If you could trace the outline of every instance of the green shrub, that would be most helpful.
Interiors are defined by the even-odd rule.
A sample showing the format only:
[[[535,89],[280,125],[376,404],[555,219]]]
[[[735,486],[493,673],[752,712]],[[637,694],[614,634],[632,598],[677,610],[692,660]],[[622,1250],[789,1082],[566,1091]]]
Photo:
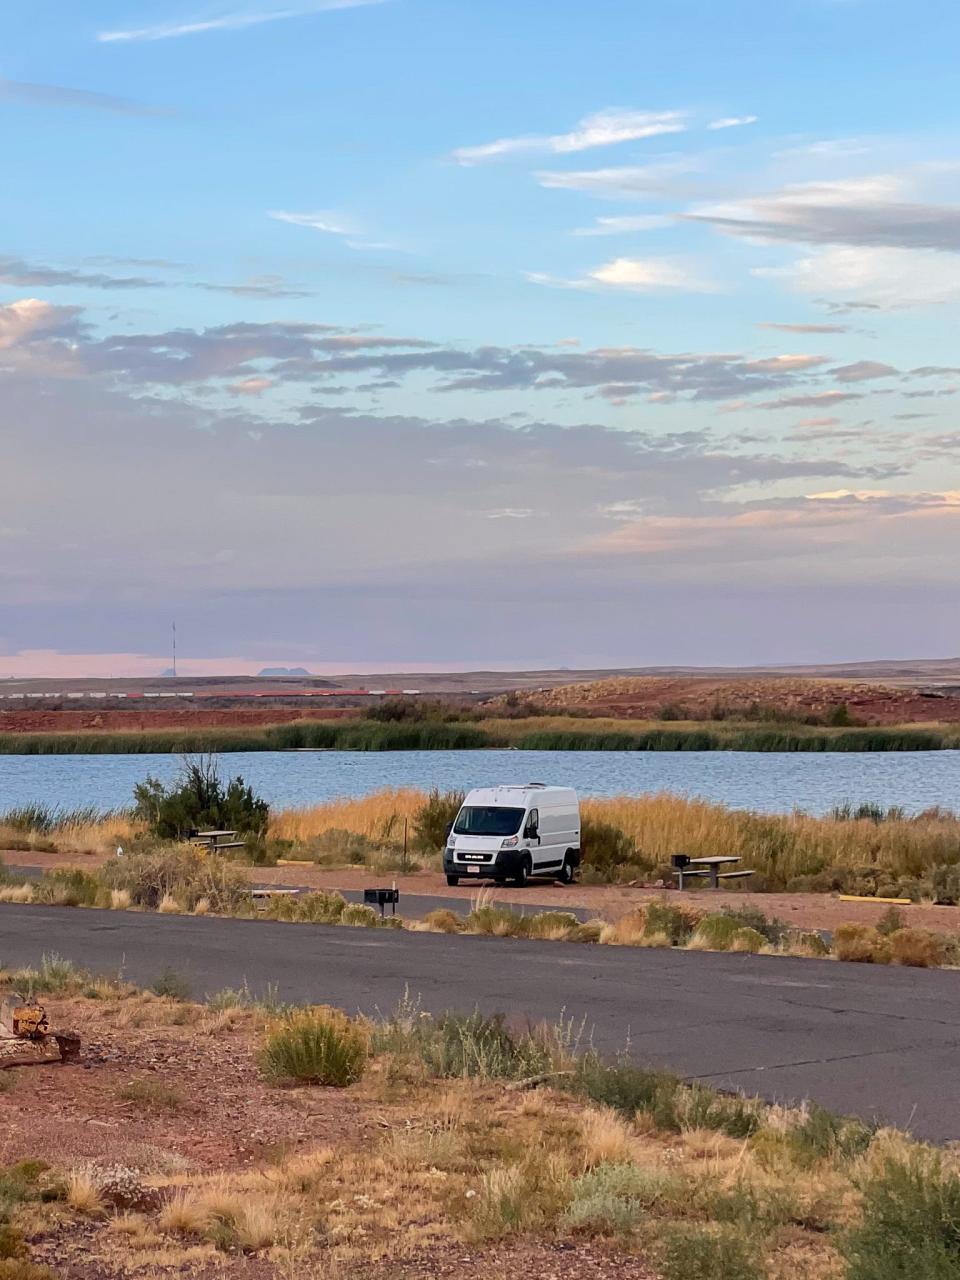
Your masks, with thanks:
[[[645,904],[645,924],[644,931],[647,936],[666,935],[673,945],[683,946],[689,941],[701,919],[700,914],[662,899],[658,899]]]
[[[679,1199],[683,1193],[683,1181],[669,1172],[620,1163],[602,1163],[573,1181],[571,1202],[563,1220],[569,1229],[617,1233],[627,1233],[641,1223],[648,1210],[661,1202]]]
[[[740,923],[729,915],[719,914],[705,916],[698,924],[689,941],[692,947],[718,951],[728,950],[735,936],[741,929]]]
[[[954,864],[936,866],[931,873],[931,883],[936,903],[944,905],[955,905],[960,902],[960,865]]]
[[[880,1172],[864,1184],[862,1222],[845,1238],[842,1248],[847,1262],[847,1280],[922,1280],[955,1280],[960,1274],[960,1177],[945,1169],[938,1154],[919,1151],[906,1158],[888,1160]]]
[[[619,865],[636,861],[637,852],[632,840],[619,828],[608,822],[584,816],[581,827],[581,851],[584,864],[596,871],[607,873]]]
[[[682,1128],[679,1107],[680,1081],[666,1072],[643,1069],[623,1060],[611,1064],[605,1063],[595,1054],[588,1053],[580,1059],[569,1086],[575,1092],[595,1102],[613,1109],[631,1119],[639,1112],[649,1115],[658,1129],[677,1133]]]
[[[580,935],[580,923],[576,915],[570,912],[556,911],[543,911],[527,917],[526,937],[555,940],[568,940]]]
[[[263,836],[269,817],[269,807],[238,775],[224,785],[219,775],[215,756],[206,756],[186,764],[176,783],[169,788],[151,775],[134,787],[135,816],[148,823],[151,833],[163,839],[182,840],[195,829],[226,829]]]
[[[347,864],[363,865],[378,848],[377,844],[363,834],[340,829],[330,829],[311,840],[307,852],[314,861],[331,865]]]
[[[722,1132],[733,1138],[741,1139],[750,1137],[760,1129],[762,1122],[762,1107],[756,1099],[751,1099],[739,1094],[723,1094],[701,1083],[695,1083],[679,1093],[681,1122],[684,1129],[708,1129]]]
[[[464,795],[462,791],[443,792],[434,787],[415,814],[413,823],[415,847],[425,851],[438,851],[446,845],[448,834],[463,803]]]
[[[260,1066],[265,1076],[274,1083],[291,1080],[304,1083],[344,1087],[356,1082],[363,1076],[368,1050],[368,1038],[365,1031],[339,1011],[328,1009],[304,1009],[292,1013],[272,1025],[265,1035],[260,1054]]]
[[[849,1160],[863,1154],[868,1149],[876,1131],[876,1126],[871,1126],[858,1119],[839,1116],[814,1103],[810,1103],[801,1121],[787,1131],[786,1142],[794,1162],[803,1167],[809,1167],[825,1159]]]
[[[904,927],[905,921],[902,912],[893,906],[889,906],[880,917],[876,926],[878,932],[882,935],[888,937]],[[882,896],[896,896],[891,894],[883,894]]]
[[[69,868],[57,868],[45,872],[34,888],[34,900],[38,902],[77,907],[90,907],[95,905],[103,887],[98,877],[81,869]]]
[[[674,1227],[668,1232],[663,1253],[662,1272],[663,1280],[763,1280],[764,1274],[755,1244],[739,1227],[727,1226],[695,1227]]]
[[[488,903],[475,908],[466,916],[466,927],[469,932],[504,937],[519,937],[526,936],[529,925],[529,918],[522,913],[503,906]]]
[[[275,920],[310,923],[335,924],[340,922],[348,905],[346,899],[337,892],[319,890],[295,895],[282,895],[270,898],[262,913],[263,917]]]
[[[150,990],[157,996],[180,1002],[190,999],[191,988],[188,980],[171,967],[166,967],[151,985]]]
[[[447,1013],[436,1019],[422,1012],[418,1004],[405,999],[393,1016],[378,1028],[376,1042],[379,1050],[419,1059],[433,1077],[446,1078],[521,1079],[554,1069],[565,1051],[560,1036],[528,1031],[515,1033],[507,1027],[503,1014],[486,1015],[477,1010],[469,1015]]]

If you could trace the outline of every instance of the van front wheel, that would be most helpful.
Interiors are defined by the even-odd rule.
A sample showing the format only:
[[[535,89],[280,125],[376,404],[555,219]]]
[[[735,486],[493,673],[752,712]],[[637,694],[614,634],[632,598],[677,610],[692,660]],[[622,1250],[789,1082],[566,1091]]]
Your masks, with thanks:
[[[564,885],[569,885],[573,884],[575,877],[575,869],[573,861],[569,853],[564,858],[563,864],[557,878],[559,882]]]
[[[455,887],[459,885],[460,881],[460,876],[447,874],[446,877],[446,882],[448,886]]]
[[[526,886],[529,880],[532,869],[532,862],[528,854],[521,860],[514,878],[514,882],[518,887],[522,887]]]

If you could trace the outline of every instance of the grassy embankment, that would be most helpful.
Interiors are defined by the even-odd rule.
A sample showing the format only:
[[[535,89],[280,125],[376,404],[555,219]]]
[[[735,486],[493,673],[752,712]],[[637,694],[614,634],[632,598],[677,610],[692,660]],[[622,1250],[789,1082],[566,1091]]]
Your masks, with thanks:
[[[409,1001],[387,1018],[352,1020],[334,1009],[288,1009],[244,991],[226,991],[199,1005],[167,973],[149,993],[81,971],[51,956],[36,971],[0,972],[0,989],[27,987],[53,997],[73,1021],[119,1029],[126,1055],[122,1086],[107,1067],[79,1076],[91,1096],[111,1087],[144,1116],[137,1130],[158,1134],[150,1143],[117,1129],[108,1157],[78,1159],[53,1167],[37,1159],[0,1169],[0,1274],[10,1280],[57,1280],[29,1256],[94,1260],[111,1274],[158,1276],[189,1273],[387,1277],[436,1258],[438,1275],[519,1274],[548,1265],[552,1275],[641,1274],[663,1280],[955,1280],[959,1275],[960,1152],[934,1149],[890,1128],[830,1113],[817,1106],[777,1107],[595,1054],[583,1029],[567,1023],[515,1032],[500,1019],[452,1013],[433,1018]],[[226,1075],[223,1048],[267,1107],[275,1089],[274,1150],[255,1160],[221,1159],[215,1169],[191,1159],[192,1138],[218,1140],[216,1102],[209,1117],[191,1105],[191,1071]],[[12,1113],[28,1079],[6,1071]],[[156,1043],[175,1048],[174,1066],[156,1065]],[[311,1116],[332,1139],[308,1138]],[[221,1052],[204,1051],[215,1036]]]
[[[738,855],[755,876],[739,885],[761,890],[844,891],[950,902],[960,901],[960,819],[954,814],[935,809],[910,818],[891,810],[842,811],[828,817],[759,814],[665,793],[583,800],[585,878],[586,882],[670,881],[669,858],[678,851],[697,856],[721,852]],[[306,858],[325,866],[366,865],[377,871],[399,870],[405,820],[411,849],[409,866],[438,866],[437,846],[442,836],[418,850],[417,830],[428,797],[413,789],[382,791],[366,797],[342,799],[310,808],[275,811],[271,816],[260,859],[270,861],[280,857]],[[112,852],[118,842],[131,849],[143,838],[143,827],[123,812],[100,819],[95,812],[66,813],[29,811],[0,818],[0,848],[68,852]]]
[[[395,916],[381,917],[371,906],[349,903],[337,892],[319,891],[277,897],[259,905],[253,900],[249,877],[236,862],[209,856],[191,846],[170,845],[108,862],[94,872],[62,867],[45,873],[39,880],[0,882],[0,902],[246,918],[261,918],[305,925],[339,925],[453,934],[472,934],[586,944],[825,957],[871,963],[932,967],[960,965],[960,937],[908,927],[900,912],[889,910],[875,926],[843,925],[835,929],[832,952],[819,933],[796,929],[753,908],[706,911],[677,898],[649,901],[626,912],[612,923],[597,918],[582,924],[571,912],[551,910],[528,915],[496,903],[488,891],[481,891],[465,918],[448,909],[433,910],[423,920],[407,921]]]
[[[886,751],[960,749],[960,728],[943,725],[867,728],[830,728],[801,725],[766,726],[732,720],[676,722],[638,721],[556,715],[519,718],[426,719],[386,723],[371,719],[331,721],[302,721],[252,728],[222,728],[60,733],[0,733],[0,754],[128,754],[266,751],[301,749],[330,749],[358,751],[450,750],[510,747],[529,750],[670,751],[726,750],[773,752]]]

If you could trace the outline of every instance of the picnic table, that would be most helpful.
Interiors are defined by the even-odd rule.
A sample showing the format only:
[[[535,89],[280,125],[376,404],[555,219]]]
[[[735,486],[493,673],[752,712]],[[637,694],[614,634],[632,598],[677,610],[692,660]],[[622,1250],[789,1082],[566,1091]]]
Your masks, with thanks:
[[[747,878],[755,873],[751,870],[720,871],[720,867],[734,865],[742,861],[739,855],[720,855],[692,856],[677,854],[672,857],[673,874],[678,877],[678,890],[683,890],[687,879],[692,878],[708,878],[711,889],[720,889],[719,880],[724,879]]]
[[[237,830],[209,830],[207,831],[194,831],[189,838],[191,843],[201,845],[211,853],[215,853],[225,849],[244,847],[245,841],[236,839]]]

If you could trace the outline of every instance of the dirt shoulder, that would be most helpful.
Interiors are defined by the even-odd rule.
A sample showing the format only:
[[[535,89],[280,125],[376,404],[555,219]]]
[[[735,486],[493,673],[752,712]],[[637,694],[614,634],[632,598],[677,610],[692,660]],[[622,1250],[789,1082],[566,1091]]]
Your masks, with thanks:
[[[844,922],[873,924],[887,908],[886,902],[844,902],[837,895],[813,894],[768,894],[722,890],[684,892],[681,900],[708,910],[748,906],[800,928],[832,930]],[[413,911],[404,912],[403,895],[449,898],[462,901],[467,910],[480,885],[447,886],[444,875],[427,870],[404,875],[379,875],[364,868],[323,869],[310,865],[249,868],[251,878],[259,884],[314,889],[356,891],[375,886],[396,885],[401,891],[400,914],[416,915]],[[618,885],[564,887],[548,881],[533,881],[526,889],[486,887],[495,901],[510,905],[537,904],[559,910],[572,907],[583,908],[605,920],[614,921],[639,904],[666,894],[681,901],[677,890]],[[0,858],[9,866],[33,866],[42,870],[71,866],[92,870],[109,860],[103,855],[70,855],[0,850]],[[943,932],[960,931],[960,906],[937,906],[925,903],[899,906],[907,925]]]

